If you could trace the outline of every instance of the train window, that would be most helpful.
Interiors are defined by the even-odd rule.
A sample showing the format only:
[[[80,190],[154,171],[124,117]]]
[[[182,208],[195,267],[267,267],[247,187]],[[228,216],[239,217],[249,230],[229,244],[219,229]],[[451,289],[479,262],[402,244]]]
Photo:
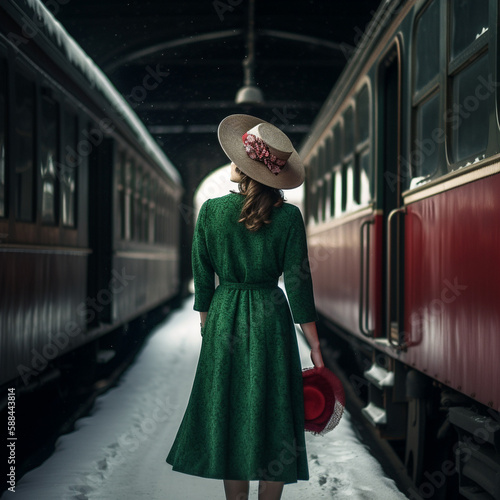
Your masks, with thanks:
[[[345,172],[346,193],[345,210],[350,211],[356,208],[359,203],[359,188],[358,190],[359,182],[358,183],[359,177],[356,172],[355,166],[353,162],[349,162],[346,167]]]
[[[320,184],[322,180],[324,168],[324,145],[321,145],[318,149],[318,153],[316,157],[316,184]]]
[[[322,184],[318,183],[316,189],[316,218],[317,222],[321,222],[322,220]]]
[[[371,185],[370,178],[371,180],[370,163],[370,152],[367,148],[360,156],[360,170],[359,203],[362,204],[366,204],[370,202],[372,198]]]
[[[114,204],[113,209],[115,221],[115,226],[118,238],[123,239],[123,212],[122,207],[123,185],[121,176],[122,170],[122,154],[117,150],[115,156],[114,175],[113,173],[115,199],[112,204]]]
[[[149,226],[148,235],[148,239],[151,244],[155,241],[155,224],[156,208],[157,186],[158,181],[153,177],[151,177],[150,188],[149,214],[148,224]]]
[[[159,226],[161,214],[161,186],[158,179],[158,183],[155,195],[155,218],[154,225],[155,223],[154,234],[154,242],[158,243],[159,241]]]
[[[164,236],[165,214],[166,213],[165,206],[165,195],[163,186],[160,186],[158,193],[158,202],[157,206],[158,210],[158,216],[157,221],[158,225],[157,228],[158,242],[163,244],[164,240]]]
[[[319,159],[317,155],[312,159],[311,165],[313,184],[312,198],[313,208],[312,213],[313,211],[314,220],[316,223],[319,222],[319,199],[318,176],[318,167]]]
[[[175,204],[173,196],[173,192],[171,189],[169,192],[170,205],[171,209],[170,211],[169,232],[170,240],[168,241],[172,244],[174,244],[174,240],[175,216],[176,211],[175,210]]]
[[[357,114],[358,136],[358,141],[359,143],[363,142],[369,138],[370,123],[369,110],[369,95],[368,86],[364,85],[357,97],[357,108],[356,106]]]
[[[156,194],[156,208],[155,231],[155,241],[158,242],[160,241],[160,228],[161,216],[162,202],[161,198],[162,194],[161,185],[159,182],[158,187]]]
[[[171,200],[169,194],[169,192],[166,188],[165,193],[165,202],[166,207],[165,211],[164,228],[164,242],[166,243],[170,243],[170,232],[171,210]]]
[[[352,106],[349,106],[344,113],[343,118],[344,116],[344,164],[342,170],[342,202],[341,204],[343,212],[350,210],[352,207],[352,203],[347,200],[352,200],[354,186],[352,182],[348,182],[348,178],[353,174],[353,155],[355,148],[355,134],[354,111]]]
[[[310,216],[310,185],[309,174],[309,170],[306,165],[305,168],[305,178],[304,183],[303,200],[304,214],[304,218],[307,224],[309,220]]]
[[[470,157],[473,161],[475,156],[485,152],[487,147],[489,131],[489,115],[493,97],[487,94],[485,98],[480,99],[475,97],[477,95],[478,81],[487,81],[489,72],[488,55],[484,55],[455,76],[453,80],[453,109],[463,108],[464,115],[454,115],[454,122],[451,127],[453,131],[452,140],[452,152],[453,160],[457,162]]]
[[[438,168],[438,149],[436,143],[433,139],[435,132],[439,127],[439,92],[418,107],[416,115],[416,140],[415,144],[420,146],[415,148],[412,154],[414,173],[411,187],[416,187],[420,181],[436,173]]]
[[[489,0],[453,0],[451,11],[451,38],[450,42],[451,52],[451,57],[453,58],[459,55],[473,43],[488,31],[489,20],[488,17],[488,10]]]
[[[334,210],[336,215],[340,215],[342,211],[342,204],[343,196],[342,198],[343,192],[342,194],[343,188],[343,181],[341,168],[337,168],[335,172],[334,182],[335,190],[335,198],[334,196],[335,206]]]
[[[325,144],[325,148],[324,157],[325,165],[323,170],[324,174],[322,175],[324,175],[332,171],[333,163],[333,145],[332,147],[333,140],[331,134],[329,134],[326,139]]]
[[[134,212],[135,216],[134,223],[134,238],[140,242],[142,235],[141,227],[142,219],[142,205],[141,201],[142,185],[142,170],[138,165],[135,170],[135,179],[134,202],[135,208]]]
[[[162,193],[161,184],[159,184],[158,189],[156,195],[156,210],[155,233],[155,241],[159,243],[161,240],[161,231],[162,209]]]
[[[133,214],[134,210],[132,200],[132,192],[133,170],[132,160],[128,157],[125,164],[125,239],[128,240],[132,239],[133,235]]]
[[[420,91],[429,84],[439,73],[439,42],[440,8],[438,0],[433,0],[418,21],[416,31],[416,50],[415,79],[414,86],[416,91]]]
[[[126,239],[126,220],[127,222],[126,214],[127,210],[126,197],[126,165],[127,165],[125,152],[121,152],[119,156],[119,163],[120,167],[119,178],[119,192],[119,199],[121,218],[121,228],[120,232],[122,241]]]
[[[125,203],[124,190],[125,185],[124,180],[124,153],[118,149],[116,156],[115,170],[116,202],[116,220],[117,226],[119,233],[119,238],[123,240],[125,235],[124,214]]]
[[[348,206],[347,202],[348,184],[348,173],[352,166],[351,164],[344,164],[342,168],[341,197],[341,211],[344,212],[346,211]]]
[[[6,134],[7,90],[7,78],[5,78],[6,72],[6,61],[0,58],[0,72],[3,76],[0,80],[0,217],[4,217],[7,215],[6,196]]]
[[[370,100],[369,87],[365,84],[359,92],[357,98],[357,121],[356,119],[358,141],[354,169],[353,201],[357,204],[368,204],[371,200],[371,182],[370,159],[369,151],[370,145],[369,139],[370,135]]]
[[[166,220],[167,209],[166,206],[166,197],[164,189],[162,187],[161,194],[161,208],[160,215],[161,213],[159,231],[160,242],[163,243],[166,241],[166,236],[165,238],[166,230],[165,232]]]
[[[353,201],[355,205],[359,205],[360,203],[360,168],[359,161],[355,161],[352,168],[353,172],[353,182],[352,193]]]
[[[325,221],[325,206],[326,202],[325,197],[325,190],[324,188],[325,184],[325,180],[324,176],[326,169],[326,149],[324,143],[320,148],[319,152],[318,161],[319,165],[318,180],[318,186],[319,202],[318,207],[319,213],[318,217],[319,221]]]
[[[48,89],[42,89],[43,94],[41,108],[42,126],[40,132],[40,171],[42,188],[41,201],[41,220],[43,224],[57,225],[57,214],[58,190],[56,174],[56,168],[60,169],[58,152],[59,148],[59,105],[51,96],[51,91]]]
[[[332,182],[333,170],[333,138],[331,134],[327,136],[325,146],[325,167],[324,186],[323,190],[324,208],[324,218],[325,220],[331,216],[331,208],[332,200],[330,184]]]
[[[173,191],[169,189],[169,194],[168,192],[170,209],[169,214],[169,222],[168,226],[169,230],[169,243],[172,244],[174,243],[174,237],[175,215],[176,211],[175,208],[175,204],[173,196]]]
[[[336,216],[335,215],[335,205],[336,183],[336,175],[334,171],[331,173],[330,184],[330,215],[332,217]]]
[[[311,158],[309,165],[309,177],[310,185],[309,183],[310,197],[310,213],[313,220],[312,222],[314,222],[316,218],[315,213],[315,179],[314,158]]]
[[[316,185],[312,187],[311,196],[311,200],[313,223],[317,223],[318,222],[317,203],[318,196],[317,195],[317,187]]]
[[[163,188],[162,194],[163,198],[162,205],[162,209],[161,232],[161,239],[162,243],[166,243],[168,236],[167,228],[168,222],[168,211],[169,207],[168,204],[169,202],[166,190]]]
[[[322,183],[321,181],[317,181],[316,185],[316,189],[315,194],[316,192],[316,208],[315,206],[316,212],[316,220],[319,224],[322,220]],[[318,168],[319,166],[319,158],[318,161]]]
[[[74,114],[66,110],[64,117],[64,132],[63,136],[64,144],[63,152],[64,156],[64,163],[60,170],[61,206],[61,212],[62,224],[67,227],[76,227],[76,175],[77,169],[80,159],[77,153],[78,134],[77,129],[78,129],[77,118]]]
[[[32,222],[34,219],[34,190],[35,186],[34,167],[34,149],[35,105],[35,83],[20,73],[16,72],[15,79],[15,105],[14,109],[15,123],[13,132],[14,138],[13,142],[14,146],[16,187],[15,211],[16,219],[21,221]]]
[[[333,165],[336,165],[340,164],[342,156],[342,131],[340,123],[336,123],[333,129]]]
[[[171,234],[172,236],[171,227],[171,223],[173,211],[172,203],[172,199],[171,199],[169,190],[165,191],[167,210],[166,209],[165,228],[165,243],[170,244],[171,242]]]
[[[328,187],[328,183],[327,179],[324,179],[323,182],[321,190],[322,192],[322,197],[321,214],[321,218],[324,222],[326,219],[328,207],[328,202],[329,204],[328,197],[329,192]]]
[[[312,181],[311,183],[312,178],[311,173],[310,162],[307,163],[305,170],[305,183],[304,198],[305,216],[306,222],[308,225],[311,221],[312,215]]]
[[[354,136],[354,114],[352,106],[349,106],[344,113],[344,139],[343,143],[344,147],[344,157],[346,157],[353,153],[355,141]]]
[[[149,226],[149,176],[146,174],[144,174],[142,189],[142,219],[143,217],[142,224],[142,241],[147,242],[149,238],[148,236]]]
[[[317,222],[317,170],[316,166],[317,162],[317,156],[311,159],[310,169],[311,175],[311,211],[314,221]]]

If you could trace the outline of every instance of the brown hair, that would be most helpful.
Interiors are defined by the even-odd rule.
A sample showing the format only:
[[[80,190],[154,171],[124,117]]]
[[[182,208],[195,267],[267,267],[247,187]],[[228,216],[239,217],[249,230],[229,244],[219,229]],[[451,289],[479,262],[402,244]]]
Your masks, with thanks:
[[[243,222],[248,230],[252,231],[256,231],[265,224],[271,224],[270,216],[273,207],[280,207],[284,202],[283,194],[281,190],[267,186],[251,178],[238,169],[235,171],[240,174],[242,178],[238,184],[239,192],[246,197],[238,222]]]

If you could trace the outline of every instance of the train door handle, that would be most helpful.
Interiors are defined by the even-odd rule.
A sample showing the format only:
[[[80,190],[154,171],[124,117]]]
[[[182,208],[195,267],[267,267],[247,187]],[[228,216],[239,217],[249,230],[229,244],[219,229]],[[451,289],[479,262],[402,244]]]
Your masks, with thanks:
[[[360,227],[360,285],[359,308],[359,315],[358,317],[359,329],[364,336],[369,337],[373,336],[374,331],[369,329],[368,325],[369,311],[369,294],[370,272],[370,227],[366,232],[364,228],[374,223],[374,219],[370,219],[363,222]],[[366,242],[366,252],[365,249],[365,232],[367,233]],[[366,275],[365,272],[365,260],[366,262]]]
[[[397,349],[402,349],[403,347],[400,343],[398,337],[398,341],[394,341],[391,334],[391,309],[392,295],[391,278],[392,280],[391,271],[391,261],[392,257],[391,253],[392,241],[392,235],[391,224],[393,217],[400,213],[406,214],[406,207],[401,207],[395,209],[390,212],[387,221],[387,305],[386,313],[387,323],[387,338],[391,346]],[[399,338],[399,331],[398,336]]]

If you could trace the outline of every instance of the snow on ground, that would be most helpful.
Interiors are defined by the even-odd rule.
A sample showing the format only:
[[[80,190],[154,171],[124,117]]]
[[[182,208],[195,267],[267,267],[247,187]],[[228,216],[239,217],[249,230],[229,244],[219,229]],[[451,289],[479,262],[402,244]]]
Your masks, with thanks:
[[[165,461],[186,407],[194,377],[201,341],[199,330],[199,314],[192,309],[194,298],[190,297],[160,325],[151,334],[136,361],[124,375],[117,386],[98,398],[91,415],[78,420],[75,431],[58,439],[54,454],[39,467],[22,477],[16,486],[15,500],[127,500],[131,499],[172,500],[199,499],[216,500],[224,498],[222,481],[195,477],[175,472]],[[384,476],[380,465],[369,453],[366,446],[359,441],[351,425],[349,413],[345,412],[338,427],[324,437],[306,433],[309,460],[310,480],[285,486],[282,498],[287,500],[330,499],[394,500],[407,498],[396,488],[394,481]],[[299,342],[303,366],[310,366],[309,351],[304,340],[299,336]],[[256,498],[257,483],[251,482],[251,498]],[[1,498],[10,498],[8,490]]]

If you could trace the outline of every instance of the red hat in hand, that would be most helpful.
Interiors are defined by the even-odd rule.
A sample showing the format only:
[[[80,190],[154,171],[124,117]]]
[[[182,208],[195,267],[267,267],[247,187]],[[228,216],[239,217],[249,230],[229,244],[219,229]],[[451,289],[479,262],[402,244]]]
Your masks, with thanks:
[[[344,410],[345,404],[345,397],[343,388],[339,379],[329,370],[325,367],[318,368],[314,367],[303,370],[304,403],[305,413],[305,430],[317,434],[323,435],[335,428],[339,422]]]

